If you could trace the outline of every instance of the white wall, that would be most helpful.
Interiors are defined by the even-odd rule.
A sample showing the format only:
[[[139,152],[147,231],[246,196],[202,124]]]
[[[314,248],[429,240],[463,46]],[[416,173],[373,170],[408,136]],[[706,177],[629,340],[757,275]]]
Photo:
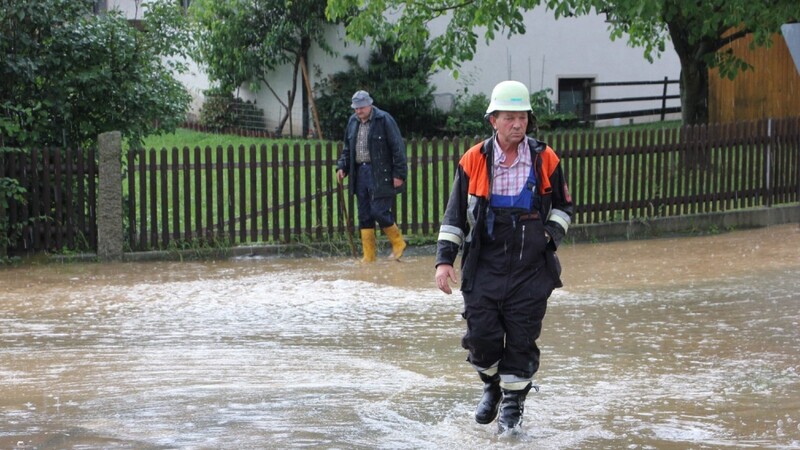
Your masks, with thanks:
[[[662,80],[667,77],[671,80],[677,80],[680,74],[680,65],[677,55],[671,48],[651,64],[644,58],[643,48],[630,48],[624,40],[611,41],[604,15],[586,16],[555,20],[551,12],[540,8],[524,14],[527,33],[509,38],[496,39],[488,46],[480,45],[473,60],[462,64],[458,79],[454,79],[451,72],[435,74],[432,79],[440,94],[454,94],[467,88],[473,93],[482,92],[488,96],[496,83],[506,79],[514,79],[525,83],[533,93],[548,88],[557,96],[559,78],[594,78],[596,82]],[[663,87],[657,86],[646,87],[635,86],[631,87],[595,87],[593,98],[626,97],[660,95]],[[653,108],[659,106],[652,103],[632,102],[595,105],[594,113]],[[678,85],[670,85],[670,94],[678,94]]]
[[[106,0],[107,11],[115,10],[119,10],[129,19],[142,19],[144,12],[144,8],[141,4],[141,1],[131,0]]]
[[[205,96],[203,92],[209,88],[210,84],[206,73],[203,68],[198,65],[195,61],[189,59],[183,61],[188,67],[188,71],[182,74],[176,74],[174,75],[177,80],[184,84],[192,98],[190,106],[188,121],[194,122],[198,119],[200,110],[205,100]]]

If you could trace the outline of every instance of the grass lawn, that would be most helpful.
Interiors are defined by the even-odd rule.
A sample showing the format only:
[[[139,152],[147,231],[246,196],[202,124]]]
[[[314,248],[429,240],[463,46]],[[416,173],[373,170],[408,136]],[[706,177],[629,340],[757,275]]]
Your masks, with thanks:
[[[273,144],[287,144],[292,145],[297,142],[315,144],[317,141],[303,139],[269,139],[253,137],[246,137],[229,134],[220,134],[208,133],[184,129],[179,129],[173,133],[151,136],[144,140],[144,148],[157,150],[188,147],[192,149],[199,147],[203,149],[208,146],[215,150],[219,145],[226,149],[230,144],[237,148],[243,144],[247,149],[252,145],[259,147],[265,144],[270,147]]]
[[[165,148],[170,150],[175,147],[181,149],[188,146],[191,150],[197,147],[204,148],[208,146],[215,150],[219,145],[226,149],[230,144],[237,148],[243,144],[247,149],[252,145],[259,147],[264,144],[270,147],[274,144],[287,144],[292,145],[296,143],[309,144],[313,146],[320,141],[296,138],[266,139],[268,138],[246,137],[229,134],[220,134],[208,133],[179,128],[175,133],[164,134],[146,138],[144,148],[158,150]],[[599,132],[606,131],[619,132],[641,130],[668,129],[679,128],[681,125],[680,121],[669,121],[599,128],[594,130]],[[586,129],[569,129],[567,130],[543,131],[540,135],[545,136],[557,134],[584,134]]]

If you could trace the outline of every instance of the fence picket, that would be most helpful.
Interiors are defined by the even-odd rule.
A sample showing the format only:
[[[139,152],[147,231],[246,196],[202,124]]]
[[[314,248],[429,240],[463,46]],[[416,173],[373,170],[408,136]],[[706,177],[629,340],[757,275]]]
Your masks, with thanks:
[[[240,145],[238,148],[238,159],[235,163],[237,169],[236,172],[238,175],[238,183],[236,183],[239,189],[239,206],[235,210],[234,215],[238,216],[239,220],[239,242],[247,242],[247,182],[248,182],[245,162],[246,160],[245,156],[246,152],[244,145]],[[299,193],[299,190],[294,191]]]
[[[212,150],[210,146],[206,146],[202,151],[204,155],[204,170],[206,175],[205,180],[205,194],[204,201],[206,217],[205,218],[205,227],[200,229],[201,235],[207,242],[213,242],[214,228],[214,212],[213,183],[215,173],[212,169]]]
[[[169,224],[168,203],[168,170],[160,170],[160,190],[161,198],[160,202],[161,208],[161,243],[160,248],[167,248],[170,241]],[[160,163],[161,167],[168,167],[167,162],[167,157],[168,155],[166,149],[163,149],[158,152],[160,159]],[[157,229],[154,223],[153,229]]]

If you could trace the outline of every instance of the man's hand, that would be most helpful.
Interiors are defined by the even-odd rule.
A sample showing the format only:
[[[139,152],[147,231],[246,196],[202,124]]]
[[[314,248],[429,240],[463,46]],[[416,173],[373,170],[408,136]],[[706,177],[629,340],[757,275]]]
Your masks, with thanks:
[[[435,280],[438,288],[443,292],[447,294],[451,294],[452,290],[449,284],[449,280],[455,283],[457,282],[456,275],[455,271],[452,265],[446,264],[440,264],[436,269]]]
[[[393,182],[394,188],[398,188],[403,185],[404,181],[402,179],[398,178],[393,178]]]
[[[346,176],[347,176],[343,170],[342,169],[338,169],[340,170],[337,170],[337,178],[340,183]]]

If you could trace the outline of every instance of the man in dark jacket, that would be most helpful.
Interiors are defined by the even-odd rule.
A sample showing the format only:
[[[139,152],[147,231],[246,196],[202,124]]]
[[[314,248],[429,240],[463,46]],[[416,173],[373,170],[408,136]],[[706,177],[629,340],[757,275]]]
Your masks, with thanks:
[[[557,154],[549,146],[526,135],[533,130],[533,116],[527,86],[515,81],[503,81],[494,88],[486,116],[495,131],[491,138],[470,148],[460,160],[438,237],[435,278],[438,288],[448,294],[452,293],[449,282],[457,282],[453,263],[462,248],[461,285],[467,329],[461,344],[468,352],[468,361],[477,371],[484,384],[484,392],[476,410],[475,418],[478,423],[489,424],[498,416],[499,432],[516,432],[521,424],[525,398],[532,387],[533,376],[538,371],[540,352],[536,344],[540,333],[548,299],[554,288],[561,286],[560,267],[555,252],[571,223],[573,207]]]
[[[379,225],[391,243],[392,252],[389,258],[399,260],[403,254],[406,244],[392,214],[392,208],[395,195],[404,190],[407,173],[407,161],[404,141],[393,117],[388,113],[374,106],[372,98],[366,91],[360,90],[353,95],[351,106],[354,110],[346,126],[343,152],[337,162],[337,177],[340,182],[350,174],[349,189],[357,198],[358,218],[363,250],[362,262],[373,262],[376,258],[376,244],[375,223]]]

